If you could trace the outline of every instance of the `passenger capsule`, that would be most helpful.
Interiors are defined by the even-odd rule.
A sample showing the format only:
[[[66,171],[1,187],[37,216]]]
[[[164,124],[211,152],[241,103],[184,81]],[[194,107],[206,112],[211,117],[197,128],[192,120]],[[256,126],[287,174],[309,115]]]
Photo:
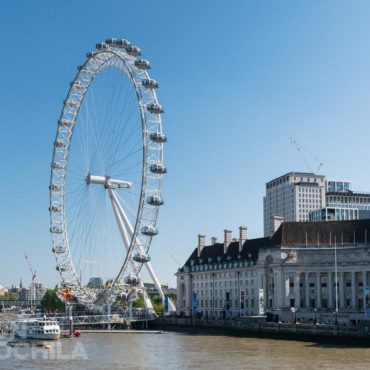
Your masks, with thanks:
[[[50,211],[54,213],[60,213],[61,211],[61,209],[60,208],[56,206],[51,206],[53,207],[49,208],[49,212]]]
[[[96,48],[99,50],[107,50],[109,47],[109,45],[105,43],[98,43],[97,45],[96,43]]]
[[[78,71],[83,72],[81,73],[92,72],[88,69],[90,68],[86,65],[80,65],[77,67]]]
[[[63,167],[58,163],[60,162],[53,162],[52,165],[52,169],[58,170],[56,169],[60,169]]]
[[[149,225],[147,226],[143,226],[141,229],[141,233],[144,235],[150,236],[154,236],[158,234],[158,229],[153,226]]]
[[[146,60],[142,59],[139,59],[135,61],[134,64],[137,68],[144,70],[150,69],[150,62]]]
[[[58,125],[61,126],[69,126],[73,124],[74,123],[70,120],[65,119],[61,119],[58,121]]]
[[[66,143],[64,141],[60,140],[56,140],[55,143],[55,147],[58,148],[64,148],[66,147]]]
[[[60,254],[64,253],[66,249],[65,247],[57,246],[52,248],[52,252],[56,254]]]
[[[59,228],[55,226],[53,226],[50,228],[50,232],[53,233],[58,233],[56,234],[61,233],[63,232],[62,229]]]
[[[158,163],[156,164],[152,164],[150,167],[150,171],[153,173],[159,174],[163,174],[167,173],[167,169],[165,167],[162,163]]]
[[[71,87],[78,89],[82,89],[88,87],[81,82],[82,81],[76,80],[74,81],[73,81],[70,83]]]
[[[117,43],[117,39],[115,38],[110,38],[105,40],[106,44],[111,45],[113,45]]]
[[[64,100],[64,105],[68,107],[76,107],[78,104],[78,102],[72,99],[68,99]]]
[[[153,89],[157,89],[159,86],[156,80],[152,79],[143,79],[142,82],[142,86],[144,86],[146,88]]]
[[[124,280],[126,284],[135,285],[137,285],[141,283],[141,278],[139,276],[129,275],[130,276],[126,276]]]
[[[52,167],[52,169],[56,170],[63,169],[65,167],[65,163],[64,162],[60,162],[56,161],[57,162],[53,162]]]
[[[67,268],[58,266],[57,265],[56,270],[60,272],[64,272],[67,270],[65,269]]]
[[[147,203],[150,205],[156,206],[160,206],[164,204],[164,202],[161,197],[156,195],[157,196],[149,196],[147,199]]]
[[[128,40],[124,39],[117,39],[116,44],[116,46],[124,48],[126,48],[130,46],[131,46],[131,44]]]
[[[147,105],[147,110],[151,113],[155,114],[159,114],[164,113],[164,110],[162,106],[158,104],[154,103],[150,103],[152,104]]]
[[[167,137],[162,133],[151,133],[149,136],[152,141],[158,143],[162,143],[167,142]]]
[[[127,40],[123,39],[109,38],[110,39],[106,39],[106,44],[115,46],[119,47],[123,47],[125,48],[131,45],[131,43]]]
[[[61,186],[60,185],[52,184],[53,185],[49,186],[49,189],[54,192],[59,192],[61,190]]]
[[[151,260],[150,256],[143,253],[138,253],[134,255],[133,260],[136,262],[141,263],[145,263],[150,261]]]
[[[87,58],[91,58],[98,54],[97,52],[88,52],[86,55]]]
[[[131,46],[126,47],[126,50],[127,54],[134,56],[140,56],[141,54],[141,49],[135,46],[129,45]]]

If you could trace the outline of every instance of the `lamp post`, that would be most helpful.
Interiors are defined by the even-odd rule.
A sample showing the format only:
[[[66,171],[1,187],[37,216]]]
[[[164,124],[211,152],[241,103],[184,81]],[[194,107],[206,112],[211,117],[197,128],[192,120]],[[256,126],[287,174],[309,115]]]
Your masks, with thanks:
[[[314,322],[315,326],[317,323],[316,318],[317,310],[318,309],[314,308]]]
[[[296,311],[295,307],[291,307],[292,317],[292,322],[295,323],[296,323]]]

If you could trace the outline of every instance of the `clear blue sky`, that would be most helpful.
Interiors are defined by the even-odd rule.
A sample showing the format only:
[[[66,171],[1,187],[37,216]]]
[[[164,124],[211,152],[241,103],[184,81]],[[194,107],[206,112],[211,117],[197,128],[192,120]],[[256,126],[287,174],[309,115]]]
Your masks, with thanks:
[[[219,1],[164,1],[29,1],[3,0],[0,4],[0,37],[1,57],[0,80],[0,148],[1,170],[0,195],[0,285],[17,284],[20,277],[29,285],[30,275],[22,254],[24,249],[38,272],[38,280],[49,286],[59,282],[51,249],[48,210],[49,171],[56,124],[69,84],[88,51],[93,50],[95,43],[110,37],[124,37],[141,47],[144,56],[152,62],[152,76],[160,82],[159,100],[165,106],[164,127],[169,139],[165,153],[168,170],[164,185],[165,206],[161,210],[159,220],[160,234],[153,243],[151,253],[154,267],[161,281],[175,285],[176,259],[182,265],[197,243],[197,233],[221,237],[224,228],[231,228],[236,235],[239,224],[247,224],[250,237],[259,237],[263,234],[262,203],[265,182],[291,170],[308,170],[300,155],[290,142],[292,136],[325,164],[320,172],[331,178],[352,180],[354,189],[370,191],[369,155],[370,119],[370,1],[255,1],[241,0]],[[307,154],[312,167],[317,168],[319,163]]]

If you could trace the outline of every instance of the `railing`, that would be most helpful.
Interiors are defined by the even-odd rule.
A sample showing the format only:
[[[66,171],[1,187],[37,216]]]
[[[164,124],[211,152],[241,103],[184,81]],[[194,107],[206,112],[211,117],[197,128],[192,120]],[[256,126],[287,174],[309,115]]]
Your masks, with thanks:
[[[72,319],[74,325],[89,325],[112,324],[122,324],[141,321],[145,321],[154,320],[154,316],[146,316],[140,317],[136,316],[132,316],[121,314],[113,314],[111,315],[95,315],[75,316],[69,317],[71,316],[48,316],[47,319],[52,320],[58,321],[60,325],[68,325]]]
[[[144,322],[154,320],[156,316],[148,314],[134,316],[127,314],[116,314],[106,315],[87,315],[65,316],[58,315],[52,316],[46,316],[46,320],[56,321],[62,326],[66,326],[70,324],[72,319],[73,325],[92,325],[115,324],[129,324],[135,322]],[[17,320],[23,318],[19,316],[14,316],[12,317],[0,318],[0,327],[7,327],[13,322]],[[22,317],[25,319],[41,319],[43,318],[35,315],[26,315]]]

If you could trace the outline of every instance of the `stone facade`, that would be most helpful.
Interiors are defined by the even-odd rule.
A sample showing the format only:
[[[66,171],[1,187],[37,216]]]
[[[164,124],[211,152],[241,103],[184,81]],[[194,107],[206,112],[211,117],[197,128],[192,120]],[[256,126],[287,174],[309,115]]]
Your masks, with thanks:
[[[266,313],[276,314],[289,320],[293,312],[301,317],[308,319],[319,313],[322,317],[330,317],[334,312],[342,317],[360,319],[365,315],[365,303],[370,283],[370,241],[367,234],[370,229],[370,220],[356,220],[354,221],[304,222],[284,222],[271,237],[248,240],[241,230],[239,241],[228,242],[229,234],[225,232],[225,242],[206,246],[200,245],[193,252],[185,264],[177,273],[177,314],[188,316],[194,315],[211,318],[226,318],[255,315]]]

